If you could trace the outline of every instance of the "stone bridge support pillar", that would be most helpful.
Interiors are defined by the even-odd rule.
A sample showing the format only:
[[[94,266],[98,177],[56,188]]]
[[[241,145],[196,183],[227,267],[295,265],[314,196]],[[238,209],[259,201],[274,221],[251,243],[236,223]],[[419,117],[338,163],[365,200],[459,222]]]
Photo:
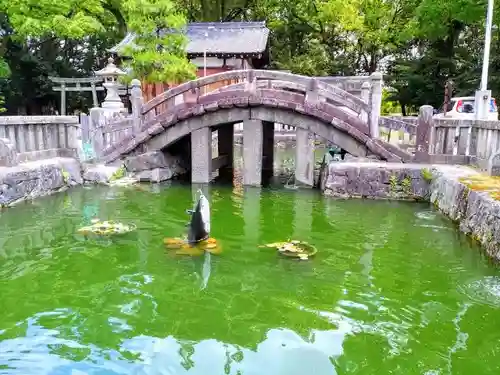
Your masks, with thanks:
[[[232,172],[234,156],[234,125],[225,125],[217,129],[218,137],[218,153],[219,157],[223,156],[227,156],[227,164],[219,169],[219,176],[223,175],[228,176]]]
[[[245,120],[243,124],[243,184],[247,186],[260,186],[262,182],[262,165],[263,143],[263,125],[261,120]]]
[[[191,133],[191,179],[194,184],[200,183],[202,184],[211,182],[212,172],[212,132],[211,128],[207,127],[196,130]]]
[[[314,169],[315,165],[314,154],[314,134],[304,129],[296,128],[296,147],[295,170],[295,176],[296,184],[301,184],[309,186],[313,186],[314,182]]]
[[[273,173],[274,161],[274,122],[262,121],[263,131],[263,149],[262,170],[266,177],[272,177]]]

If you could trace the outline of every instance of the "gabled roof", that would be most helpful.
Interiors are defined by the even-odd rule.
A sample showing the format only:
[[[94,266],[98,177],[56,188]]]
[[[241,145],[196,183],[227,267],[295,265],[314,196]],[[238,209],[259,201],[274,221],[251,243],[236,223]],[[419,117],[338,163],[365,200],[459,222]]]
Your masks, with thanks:
[[[268,42],[269,31],[264,22],[201,22],[187,24],[185,31],[188,41],[186,49],[187,54],[191,56],[203,55],[204,51],[210,56],[218,55],[233,56],[239,55],[252,56],[263,54],[266,50]],[[123,46],[132,44],[135,38],[134,34],[128,33],[121,42],[109,50],[111,53],[118,53]]]

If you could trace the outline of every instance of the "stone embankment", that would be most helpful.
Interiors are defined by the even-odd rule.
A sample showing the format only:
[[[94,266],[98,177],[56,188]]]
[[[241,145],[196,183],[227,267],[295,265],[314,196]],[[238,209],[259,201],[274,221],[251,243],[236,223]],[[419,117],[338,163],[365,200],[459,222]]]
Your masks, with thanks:
[[[355,197],[373,199],[385,199],[429,201],[440,211],[458,224],[460,231],[470,236],[481,244],[489,256],[496,260],[500,260],[500,180],[496,181],[472,168],[463,166],[407,164],[371,162],[332,162],[328,167],[322,186],[325,195],[343,198]]]
[[[182,164],[180,158],[161,152],[153,152],[127,158],[124,163],[116,166],[110,166],[86,164],[81,164],[77,159],[60,157],[23,163],[10,167],[0,167],[0,207],[12,206],[20,202],[66,190],[72,186],[87,184],[108,184],[112,181],[128,175],[139,181],[161,182],[175,178],[187,171]]]

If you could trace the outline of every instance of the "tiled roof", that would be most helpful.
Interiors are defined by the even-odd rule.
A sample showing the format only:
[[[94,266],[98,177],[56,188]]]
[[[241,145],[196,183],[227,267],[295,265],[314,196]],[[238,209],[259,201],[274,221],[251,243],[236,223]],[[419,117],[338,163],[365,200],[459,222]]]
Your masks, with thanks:
[[[269,33],[269,29],[265,26],[265,22],[202,22],[200,23],[189,23],[186,28],[186,34],[188,38],[188,44],[186,48],[187,53],[192,55],[203,54],[205,49],[208,54],[225,54],[229,55],[256,54],[262,53],[266,50]],[[120,48],[133,42],[135,38],[134,34],[128,33],[120,43],[109,50],[110,52],[117,53]]]

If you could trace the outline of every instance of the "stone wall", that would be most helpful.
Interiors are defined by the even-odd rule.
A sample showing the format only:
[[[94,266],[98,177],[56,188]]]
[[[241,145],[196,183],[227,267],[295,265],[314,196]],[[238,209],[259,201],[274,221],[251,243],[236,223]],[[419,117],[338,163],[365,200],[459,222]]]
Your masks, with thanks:
[[[423,200],[428,199],[431,176],[430,170],[424,169],[423,165],[416,164],[382,163],[375,161],[355,162],[333,162],[329,165],[327,174],[324,178],[323,188],[325,195],[346,198],[355,197],[373,199],[400,199]]]
[[[160,152],[155,152],[128,158],[123,165],[108,166],[89,164],[81,164],[77,159],[60,157],[37,161],[23,163],[7,167],[0,167],[0,207],[8,207],[18,203],[65,190],[70,187],[85,184],[110,184],[115,179],[127,174],[140,181],[162,182],[171,179],[185,172],[178,157],[174,157]]]
[[[76,159],[68,158],[56,158],[47,160],[26,163],[11,167],[0,167],[0,205],[3,207],[10,206],[23,201],[32,199],[64,190],[71,186],[79,185],[83,183],[80,164]]]
[[[492,198],[488,191],[475,191],[467,187],[461,180],[481,176],[475,169],[463,166],[433,165],[419,165],[372,162],[357,163],[353,162],[331,162],[328,168],[322,188],[325,195],[342,198],[360,197],[375,199],[400,199],[429,201],[440,211],[458,224],[460,231],[470,236],[482,245],[488,256],[495,260],[500,260],[500,202]]]

